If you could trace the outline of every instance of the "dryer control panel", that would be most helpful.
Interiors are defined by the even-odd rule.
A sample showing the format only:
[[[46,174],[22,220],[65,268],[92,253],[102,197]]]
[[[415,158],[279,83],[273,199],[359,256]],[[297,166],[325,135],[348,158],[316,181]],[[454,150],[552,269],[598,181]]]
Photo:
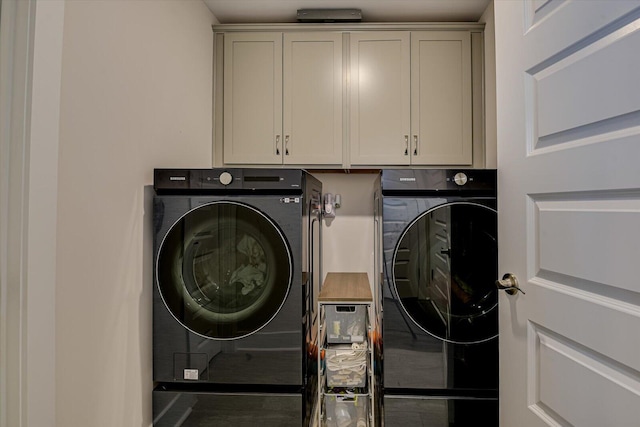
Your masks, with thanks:
[[[436,194],[453,192],[458,193],[479,192],[491,194],[495,194],[497,179],[496,169],[468,169],[464,170],[448,169],[386,169],[382,171],[381,186],[383,194],[402,193],[406,192]]]

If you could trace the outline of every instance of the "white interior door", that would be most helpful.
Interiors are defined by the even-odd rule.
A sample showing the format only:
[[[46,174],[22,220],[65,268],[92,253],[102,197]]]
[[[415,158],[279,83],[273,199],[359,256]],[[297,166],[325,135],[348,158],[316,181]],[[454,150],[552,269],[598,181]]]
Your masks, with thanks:
[[[502,426],[640,426],[640,165],[640,1],[561,1],[551,0],[499,1],[495,2],[496,33],[498,132],[499,265],[501,273],[514,273],[526,294],[500,295],[500,389]]]

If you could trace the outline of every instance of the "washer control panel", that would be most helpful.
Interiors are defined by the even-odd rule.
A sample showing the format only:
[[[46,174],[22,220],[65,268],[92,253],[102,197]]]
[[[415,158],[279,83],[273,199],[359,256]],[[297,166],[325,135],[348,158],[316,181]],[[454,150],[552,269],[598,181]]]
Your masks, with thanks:
[[[196,194],[200,193],[207,194],[226,194],[230,192],[248,192],[261,191],[265,192],[282,191],[286,193],[298,193],[302,191],[305,180],[304,176],[305,172],[300,169],[212,168],[210,169],[154,169],[154,188],[158,194]]]

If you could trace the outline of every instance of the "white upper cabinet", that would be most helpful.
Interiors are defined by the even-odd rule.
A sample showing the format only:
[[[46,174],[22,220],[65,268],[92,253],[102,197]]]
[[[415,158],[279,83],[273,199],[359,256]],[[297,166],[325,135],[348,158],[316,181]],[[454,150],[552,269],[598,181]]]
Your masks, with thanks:
[[[371,32],[351,33],[350,38],[350,158],[352,164],[381,165],[389,164],[406,165],[410,163],[410,68],[410,32],[387,32],[377,31]]]
[[[421,165],[433,164],[438,165],[471,165],[473,160],[472,155],[472,100],[471,77],[471,37],[469,32],[411,32],[411,86],[412,90],[411,109],[412,132],[411,137],[411,163]]]
[[[281,164],[283,148],[282,133],[282,33],[230,33],[224,36],[224,163],[237,163]]]
[[[337,168],[380,166],[443,166],[484,167],[484,118],[482,25],[478,24],[457,24],[439,25],[421,24],[368,25],[339,27],[265,24],[225,25],[214,27],[217,51],[224,54],[216,56],[215,93],[214,164],[248,166],[289,165],[296,167]]]
[[[472,165],[472,145],[471,36],[469,31],[436,31],[380,32],[352,33],[350,47],[351,51],[350,68],[351,81],[350,136],[350,160],[352,165]]]
[[[342,161],[342,93],[343,87],[342,34],[329,32],[289,33],[252,32],[248,33],[226,33],[224,41],[224,98],[223,155],[225,164],[315,164],[340,165]]]
[[[342,33],[284,33],[284,115],[283,119],[284,129],[284,164],[331,164],[338,165],[342,164],[343,130],[342,94],[343,90]]]

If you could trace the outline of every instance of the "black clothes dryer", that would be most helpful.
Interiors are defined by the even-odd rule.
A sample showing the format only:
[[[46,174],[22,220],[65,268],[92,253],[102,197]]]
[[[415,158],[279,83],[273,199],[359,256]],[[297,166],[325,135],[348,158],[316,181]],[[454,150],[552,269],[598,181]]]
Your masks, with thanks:
[[[318,369],[312,354],[315,347],[315,302],[312,295],[317,292],[320,275],[321,183],[305,171],[282,169],[199,169],[195,170],[155,169],[154,174],[154,279],[153,302],[153,378],[157,385],[154,394],[154,425],[165,426],[185,417],[182,425],[231,425],[249,414],[262,411],[266,420],[273,416],[274,425],[305,425],[315,393],[314,371]]]
[[[495,281],[497,277],[497,237],[496,170],[423,170],[384,170],[381,175],[379,195],[376,199],[382,216],[383,340],[384,346],[383,379],[385,426],[421,425],[426,419],[432,426],[498,426],[498,314]]]

